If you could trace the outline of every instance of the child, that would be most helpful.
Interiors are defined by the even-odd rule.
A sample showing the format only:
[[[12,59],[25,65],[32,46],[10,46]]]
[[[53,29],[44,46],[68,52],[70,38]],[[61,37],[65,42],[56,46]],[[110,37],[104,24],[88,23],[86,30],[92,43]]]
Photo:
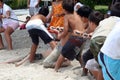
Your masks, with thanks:
[[[60,55],[55,65],[55,71],[59,71],[58,70],[65,59],[66,58],[70,60],[73,60],[79,52],[80,50],[81,45],[87,40],[83,38],[82,35],[81,36],[76,33],[74,33],[75,31],[80,32],[80,34],[83,34],[86,30],[85,31],[86,26],[82,25],[84,24],[81,19],[83,19],[75,12],[74,11],[74,1],[72,0],[63,0],[63,1],[62,5],[65,12],[65,15],[64,22],[65,20],[64,25],[64,29],[62,33],[58,35],[58,38],[66,38],[66,36],[68,33],[69,32],[71,32],[69,36],[67,36],[68,37],[67,42],[65,42]],[[89,10],[90,10],[91,13],[91,9],[86,8]]]
[[[20,30],[25,29],[26,29],[26,25],[29,20],[30,20],[30,16],[28,16],[27,15],[26,20],[21,26],[20,24]]]
[[[41,0],[27,0],[27,7],[29,8],[29,12],[30,16],[32,16],[38,13],[39,7],[39,3],[40,5]]]
[[[48,8],[44,7],[42,7],[39,11],[39,13],[38,14],[31,17],[30,21],[26,24],[26,28],[28,31],[33,43],[31,48],[30,55],[27,56],[25,60],[22,61],[15,65],[18,66],[28,59],[29,59],[30,62],[33,62],[36,50],[38,46],[39,41],[39,37],[43,40],[46,45],[48,42],[53,50],[56,44],[54,41],[54,40],[53,36],[49,33],[44,25],[44,24],[46,21],[45,15],[46,17],[49,11],[48,12]]]
[[[88,20],[89,20],[88,23],[89,27],[89,31],[90,33],[94,32],[95,28],[98,26],[100,21],[104,19],[104,15],[98,11],[94,11],[89,15]],[[85,67],[86,64],[88,60],[95,58],[94,57],[91,51],[90,50],[89,48],[83,55],[82,57],[84,65],[83,66],[83,74],[81,75],[87,75],[87,71]],[[94,75],[94,74],[93,73],[93,75]],[[96,76],[95,75],[95,77],[96,77]]]
[[[0,8],[2,11],[0,15],[0,21],[2,18],[2,27],[0,27],[0,33],[4,32],[6,41],[8,45],[8,50],[12,50],[13,49],[11,35],[19,26],[19,22],[15,20],[9,19],[12,18],[17,19],[17,17],[13,11],[9,6],[5,4],[3,0],[0,0]],[[3,43],[1,33],[0,36],[0,49],[3,49],[4,48],[4,44]]]
[[[50,25],[48,27],[49,32],[54,33],[55,33],[55,34],[57,38],[57,34],[59,33],[55,32],[57,31],[51,28],[61,27],[65,27],[63,26],[64,24],[64,18],[63,11],[64,13],[62,6],[62,0],[54,0],[56,1],[52,2],[52,9],[47,17],[47,21],[49,21],[51,18]]]
[[[65,37],[62,37],[60,41],[60,43],[58,43],[58,45],[56,47],[50,54],[46,59],[45,57],[44,64],[43,62],[44,67],[49,67],[54,66],[53,62],[54,64],[57,60],[61,52],[62,47],[64,46],[69,37],[72,32],[72,29],[71,31],[69,30]],[[84,6],[80,8],[77,13],[75,11],[74,15],[75,15],[78,22],[76,23],[79,25],[83,24],[85,26],[82,26],[86,28],[86,24],[88,23],[88,16],[91,12],[92,10],[88,7]],[[67,62],[66,66],[67,65],[70,63],[68,60],[64,62]],[[78,30],[74,30],[74,32],[76,31]]]
[[[105,19],[101,21],[99,25],[95,30],[92,36],[91,40],[90,49],[96,59],[97,61],[99,56],[100,57],[100,55],[98,55],[98,54],[101,48],[106,40],[106,39],[111,31],[113,30],[115,25],[120,18],[120,9],[119,11],[120,7],[120,3],[115,3],[115,4],[111,6],[110,11],[111,9],[111,16],[110,17]],[[120,50],[118,49],[113,50],[111,49],[114,48],[113,49],[116,47],[113,47],[113,45],[112,43],[114,43],[116,46],[115,41],[114,39],[110,44],[111,45],[112,45],[112,46],[106,47],[106,49],[101,51],[103,52],[102,53],[104,53],[104,51],[107,51],[107,49],[111,50],[110,53],[113,51],[115,52],[116,50]],[[104,78],[106,76],[107,78],[106,74],[107,73],[103,74]],[[99,73],[98,77],[100,75],[101,78],[102,73]],[[113,37],[115,40],[116,35]],[[99,63],[101,65],[100,63],[102,62],[100,60]],[[112,55],[118,54],[116,53]],[[105,80],[109,80],[111,79],[107,79]],[[115,76],[117,74],[116,72]],[[112,65],[111,62],[110,64]],[[116,68],[115,66],[114,68]],[[116,78],[115,80],[117,80]],[[108,44],[109,46],[109,43]],[[107,59],[106,60],[107,62]]]

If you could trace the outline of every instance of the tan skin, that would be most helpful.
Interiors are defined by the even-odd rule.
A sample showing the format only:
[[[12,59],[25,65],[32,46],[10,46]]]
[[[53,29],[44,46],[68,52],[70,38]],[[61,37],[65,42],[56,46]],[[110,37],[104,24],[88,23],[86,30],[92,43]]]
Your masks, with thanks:
[[[79,15],[78,16],[76,12],[75,11],[72,15],[72,13],[67,13],[69,12],[65,11],[65,16],[64,21],[65,19],[64,29],[62,33],[58,35],[58,38],[61,39],[63,46],[65,44],[69,37],[69,35],[77,36],[78,35],[74,33],[74,30],[76,30],[80,32],[84,32],[85,30],[85,28],[81,19]],[[56,63],[55,67],[55,71],[59,71],[58,70],[63,62],[64,62],[65,58],[61,55],[60,55]],[[69,28],[70,29],[72,30],[70,34],[69,32]],[[67,35],[67,40],[66,38]]]
[[[4,32],[6,41],[8,45],[8,50],[12,50],[13,49],[12,44],[11,34],[15,31],[10,27],[8,26],[5,30],[2,26],[0,29],[0,33],[3,33],[1,32]],[[2,15],[0,15],[0,19],[5,18],[9,18],[10,17],[10,13],[12,12],[8,11],[6,12],[6,16]],[[2,41],[2,37],[1,34],[0,35],[0,49],[4,48],[4,45]],[[0,8],[2,8],[4,3],[0,1]]]

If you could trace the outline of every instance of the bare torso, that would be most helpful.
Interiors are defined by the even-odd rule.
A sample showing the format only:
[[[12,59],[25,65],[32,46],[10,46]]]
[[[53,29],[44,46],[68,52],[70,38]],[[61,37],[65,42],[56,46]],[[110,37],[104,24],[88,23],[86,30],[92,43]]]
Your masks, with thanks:
[[[38,14],[33,16],[32,16],[30,20],[39,19],[40,19],[45,23],[46,22],[46,18],[42,15]]]
[[[69,25],[69,30],[71,27],[72,33],[73,34],[74,34],[73,31],[76,30],[81,31],[79,32],[84,32],[85,31],[85,27],[83,22],[82,21],[80,16],[76,14],[78,13],[74,12],[73,16],[71,13],[68,17]]]

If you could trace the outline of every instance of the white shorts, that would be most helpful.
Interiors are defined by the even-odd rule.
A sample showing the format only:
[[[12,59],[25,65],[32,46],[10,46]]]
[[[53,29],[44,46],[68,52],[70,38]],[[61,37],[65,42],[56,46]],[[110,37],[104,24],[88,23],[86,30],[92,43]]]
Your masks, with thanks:
[[[95,59],[92,59],[88,60],[85,66],[85,68],[89,69],[87,70],[91,70],[98,71],[100,69],[99,66],[99,65]]]
[[[6,28],[10,27],[14,30],[18,28],[19,26],[19,22],[11,21],[12,22],[7,22],[7,23],[2,25],[4,29],[8,29]]]

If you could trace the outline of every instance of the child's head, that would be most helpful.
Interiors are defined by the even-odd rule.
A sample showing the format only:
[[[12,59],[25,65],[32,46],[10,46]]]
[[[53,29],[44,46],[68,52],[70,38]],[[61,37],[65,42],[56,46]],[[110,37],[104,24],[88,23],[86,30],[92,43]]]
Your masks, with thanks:
[[[88,20],[88,24],[90,32],[93,32],[97,26],[98,26],[100,21],[104,19],[104,15],[100,12],[98,11],[94,11],[89,15]]]
[[[89,14],[93,11],[92,10],[90,7],[86,6],[83,6],[79,8],[77,12],[78,15],[82,17],[88,18]]]
[[[31,17],[29,16],[26,17],[26,22],[28,22],[29,21]]]
[[[48,15],[49,11],[49,10],[47,6],[42,6],[44,7],[41,7],[38,13],[39,14],[46,16]]]
[[[26,16],[26,20],[29,20],[31,17],[30,16]]]
[[[113,6],[112,4],[111,11],[111,16],[115,16],[120,17],[120,2],[116,2]]]
[[[68,12],[69,13],[73,13],[74,11],[74,0],[63,0],[62,6],[64,10]]]
[[[88,19],[89,21],[95,23],[95,25],[98,25],[100,21],[104,19],[104,15],[100,12],[98,11],[94,11],[89,15]]]

